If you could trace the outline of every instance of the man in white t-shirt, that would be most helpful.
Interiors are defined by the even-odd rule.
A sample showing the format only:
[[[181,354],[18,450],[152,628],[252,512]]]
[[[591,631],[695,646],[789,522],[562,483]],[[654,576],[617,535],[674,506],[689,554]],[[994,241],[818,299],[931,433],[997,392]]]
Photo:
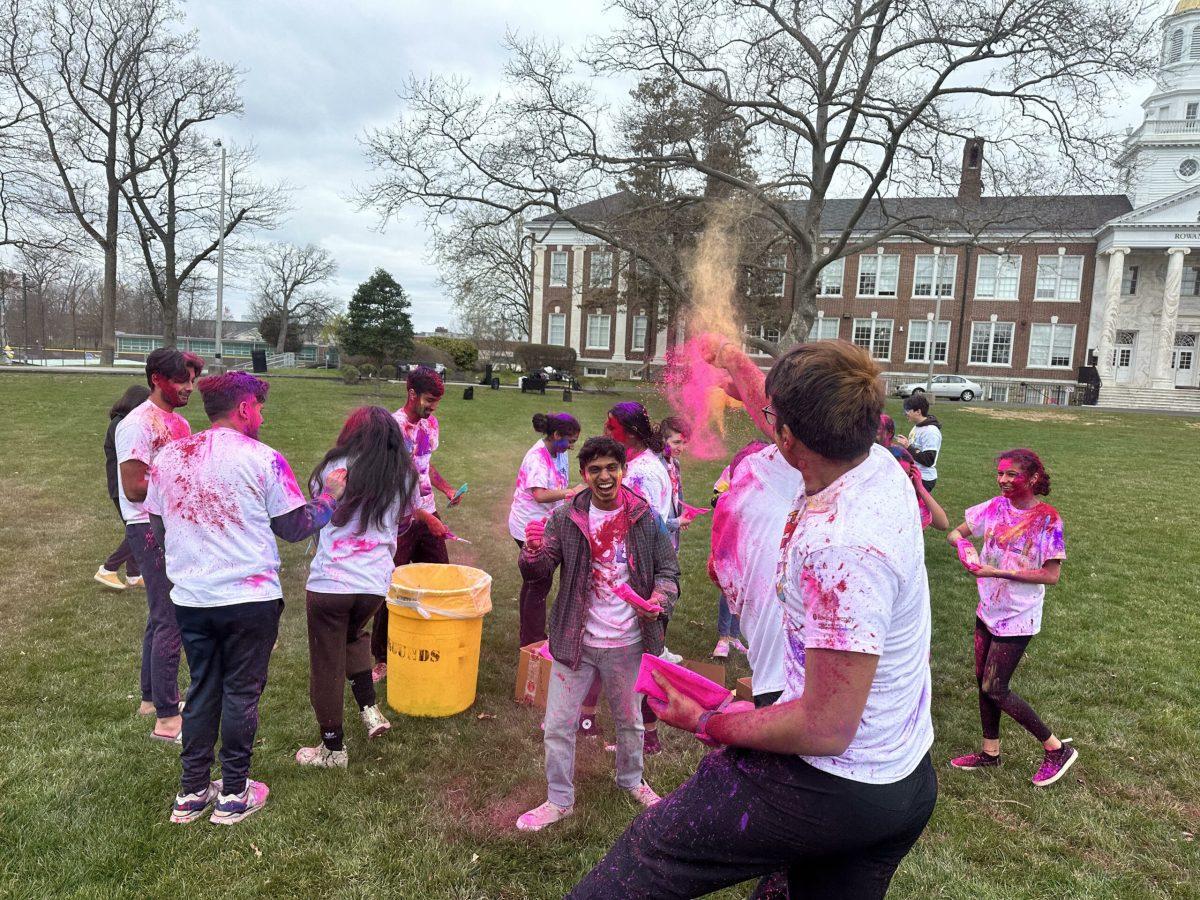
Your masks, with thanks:
[[[769,403],[763,410],[781,455],[802,474],[805,489],[794,501],[781,541],[778,601],[783,607],[786,648],[786,684],[778,703],[758,710],[745,703],[707,711],[659,678],[668,702],[650,701],[664,721],[724,750],[706,755],[695,774],[664,802],[638,817],[601,861],[568,896],[574,898],[701,896],[752,878],[786,872],[791,896],[884,897],[894,871],[925,828],[936,801],[936,779],[928,754],[933,737],[930,710],[930,610],[917,498],[888,451],[874,443],[884,396],[878,370],[866,351],[843,341],[823,341],[795,347],[776,362],[765,384]]]
[[[117,426],[114,433],[119,485],[118,498],[129,546],[142,573],[147,594],[148,612],[142,647],[139,714],[157,716],[151,737],[168,742],[177,741],[180,731],[178,676],[180,653],[180,635],[169,596],[171,587],[165,571],[162,549],[153,536],[143,502],[146,496],[148,470],[167,443],[190,435],[190,424],[174,410],[185,407],[204,365],[201,357],[172,348],[160,348],[148,354],[145,374],[152,393],[148,399],[130,412]]]
[[[145,508],[165,549],[166,571],[173,584],[171,596],[192,678],[183,718],[182,778],[170,819],[177,824],[193,821],[216,803],[210,820],[218,824],[234,824],[262,807],[269,792],[265,784],[248,779],[260,700],[283,606],[276,535],[294,543],[310,537],[328,522],[345,485],[344,469],[327,475],[324,493],[307,503],[284,456],[257,440],[268,384],[244,372],[231,372],[198,382],[212,428],[172,444],[159,454],[151,471]],[[221,739],[222,780],[210,781],[218,731]]]
[[[942,433],[939,422],[936,417],[929,414],[929,401],[925,394],[917,393],[906,398],[903,405],[905,416],[913,426],[907,438],[897,435],[894,439],[897,444],[907,449],[915,461],[922,483],[926,490],[932,492],[938,479],[937,463],[942,445]]]

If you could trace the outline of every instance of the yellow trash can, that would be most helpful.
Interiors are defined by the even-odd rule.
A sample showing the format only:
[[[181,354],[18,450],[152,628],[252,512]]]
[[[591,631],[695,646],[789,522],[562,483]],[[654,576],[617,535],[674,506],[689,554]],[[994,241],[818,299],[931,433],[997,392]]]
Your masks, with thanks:
[[[395,711],[414,716],[437,717],[454,715],[472,706],[476,696],[483,616],[491,610],[491,576],[477,568],[458,565],[420,563],[401,566],[394,571],[389,595],[387,700]]]

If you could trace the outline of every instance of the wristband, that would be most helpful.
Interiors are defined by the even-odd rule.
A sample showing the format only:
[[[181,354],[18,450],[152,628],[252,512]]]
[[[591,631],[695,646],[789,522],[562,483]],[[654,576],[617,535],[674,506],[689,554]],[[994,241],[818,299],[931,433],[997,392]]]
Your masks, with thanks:
[[[707,727],[709,721],[715,716],[721,714],[721,709],[714,710],[705,710],[700,716],[697,722],[696,729],[694,733],[697,739],[706,745],[712,747],[720,746],[720,742],[716,740],[708,734]]]

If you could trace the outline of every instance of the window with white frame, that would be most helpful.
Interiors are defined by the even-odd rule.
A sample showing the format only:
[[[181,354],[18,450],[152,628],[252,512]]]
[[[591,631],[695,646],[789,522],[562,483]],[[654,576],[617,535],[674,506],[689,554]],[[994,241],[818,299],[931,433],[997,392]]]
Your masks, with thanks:
[[[566,313],[552,313],[549,315],[548,330],[548,343],[552,345],[562,346],[566,345]]]
[[[839,258],[822,269],[818,276],[818,294],[822,296],[841,296],[843,282],[845,259]]]
[[[584,373],[585,377],[607,377],[608,369],[605,367],[584,366]]]
[[[870,318],[866,319],[854,319],[853,324],[853,344],[868,349],[872,357],[877,360],[886,361],[890,360],[890,351],[893,323],[891,319]]]
[[[589,276],[589,286],[595,288],[604,288],[611,286],[613,267],[613,253],[605,251],[592,251],[590,255]]]
[[[912,297],[952,297],[956,273],[957,257],[953,255],[919,255],[915,258]]]
[[[1185,266],[1183,270],[1181,292],[1185,296],[1200,296],[1200,266]]]
[[[1180,61],[1182,54],[1184,33],[1182,28],[1177,28],[1172,33],[1169,40],[1169,46],[1167,62],[1172,63]]]
[[[1190,55],[1192,59],[1200,59],[1200,25],[1192,29],[1190,45]]]
[[[611,315],[597,312],[589,315],[587,323],[587,349],[594,349],[607,350],[610,346]]]
[[[565,287],[568,283],[568,254],[564,251],[556,251],[551,253],[550,266],[550,287]]]
[[[1139,275],[1139,265],[1126,266],[1123,274],[1121,291],[1123,295],[1130,296],[1136,295]]]
[[[977,276],[975,290],[975,297],[981,299],[1014,300],[1018,297],[1021,263],[1020,256],[993,254],[986,254],[979,257],[977,265]]]
[[[899,271],[899,255],[893,255],[876,253],[859,255],[858,296],[871,297],[896,297]]]
[[[778,343],[781,338],[781,331],[777,328],[769,327],[765,325],[760,325],[756,326],[746,325],[744,328],[744,335],[751,336],[773,343]],[[755,353],[761,353],[762,351],[749,345],[743,344],[744,349],[748,352]]]
[[[812,329],[809,336],[809,341],[834,340],[839,337],[840,325],[840,320],[835,317],[819,317],[814,320]]]
[[[933,331],[932,349],[934,363],[945,363],[948,358],[948,348],[951,322],[947,320],[938,320],[936,329],[932,328],[933,323],[925,318],[917,320],[910,320],[907,344],[907,362],[929,362],[930,332]]]
[[[969,356],[969,362],[973,364],[1004,366],[1011,365],[1012,346],[1015,323],[1009,322],[988,321],[986,322],[973,322],[972,326]]]
[[[1028,366],[1035,368],[1070,368],[1072,364],[1073,350],[1077,326],[1070,324],[1047,323],[1031,325],[1029,345]]]
[[[988,401],[1007,403],[1009,399],[1009,384],[991,383],[985,387],[985,396]]]
[[[1038,263],[1035,298],[1041,300],[1049,299],[1063,301],[1078,301],[1080,294],[1080,286],[1082,278],[1083,256],[1048,255],[1038,257]]]
[[[766,272],[766,291],[769,296],[783,296],[785,292],[785,280],[787,260],[783,254],[772,258],[769,262],[770,271]]]
[[[633,317],[632,326],[632,330],[631,351],[638,352],[643,352],[646,348],[646,341],[648,330],[648,318],[646,314],[642,313]]]

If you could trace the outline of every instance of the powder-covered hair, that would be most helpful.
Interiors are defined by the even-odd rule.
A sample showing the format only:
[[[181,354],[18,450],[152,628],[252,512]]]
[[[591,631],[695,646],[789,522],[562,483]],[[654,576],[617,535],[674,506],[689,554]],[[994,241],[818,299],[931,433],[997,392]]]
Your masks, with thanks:
[[[616,440],[606,436],[595,436],[586,440],[578,454],[578,459],[581,472],[586,470],[586,466],[595,459],[607,456],[616,459],[623,469],[626,464],[626,451],[624,446]]]
[[[195,377],[199,377],[204,367],[204,360],[195,353],[179,351],[176,347],[163,347],[152,351],[147,357],[145,369],[147,385],[153,389],[153,376],[157,374],[169,381],[176,382],[187,381],[189,369]]]
[[[627,401],[617,404],[610,409],[608,414],[617,420],[627,432],[635,437],[648,449],[657,454],[661,454],[665,443],[659,428],[653,424],[644,406],[636,401]]]
[[[886,414],[881,414],[878,427],[877,441],[885,446],[890,446],[895,436],[896,428],[894,419],[890,416]]]
[[[109,415],[110,420],[128,415],[132,410],[143,403],[150,395],[150,391],[147,387],[135,384],[130,386],[110,408]]]
[[[1050,477],[1037,453],[1030,449],[1024,448],[1017,448],[1000,453],[997,458],[997,464],[1001,461],[1009,461],[1018,465],[1031,483],[1033,495],[1049,496],[1051,487]]]
[[[419,366],[408,374],[406,384],[408,390],[414,391],[416,395],[430,394],[436,397],[443,396],[445,389],[443,380],[434,369],[426,366]]]
[[[557,433],[567,436],[576,436],[580,434],[581,427],[578,421],[570,414],[562,413],[535,413],[532,418],[532,426],[535,431],[546,436],[550,436]]]
[[[672,435],[677,434],[682,435],[684,439],[690,441],[692,434],[692,428],[681,416],[671,416],[663,419],[659,425],[659,430],[663,437],[664,441]]]
[[[214,422],[233,411],[239,403],[248,397],[252,397],[262,403],[266,401],[269,386],[267,382],[241,370],[206,377],[197,382],[197,387],[203,398],[205,412],[209,419]]]

